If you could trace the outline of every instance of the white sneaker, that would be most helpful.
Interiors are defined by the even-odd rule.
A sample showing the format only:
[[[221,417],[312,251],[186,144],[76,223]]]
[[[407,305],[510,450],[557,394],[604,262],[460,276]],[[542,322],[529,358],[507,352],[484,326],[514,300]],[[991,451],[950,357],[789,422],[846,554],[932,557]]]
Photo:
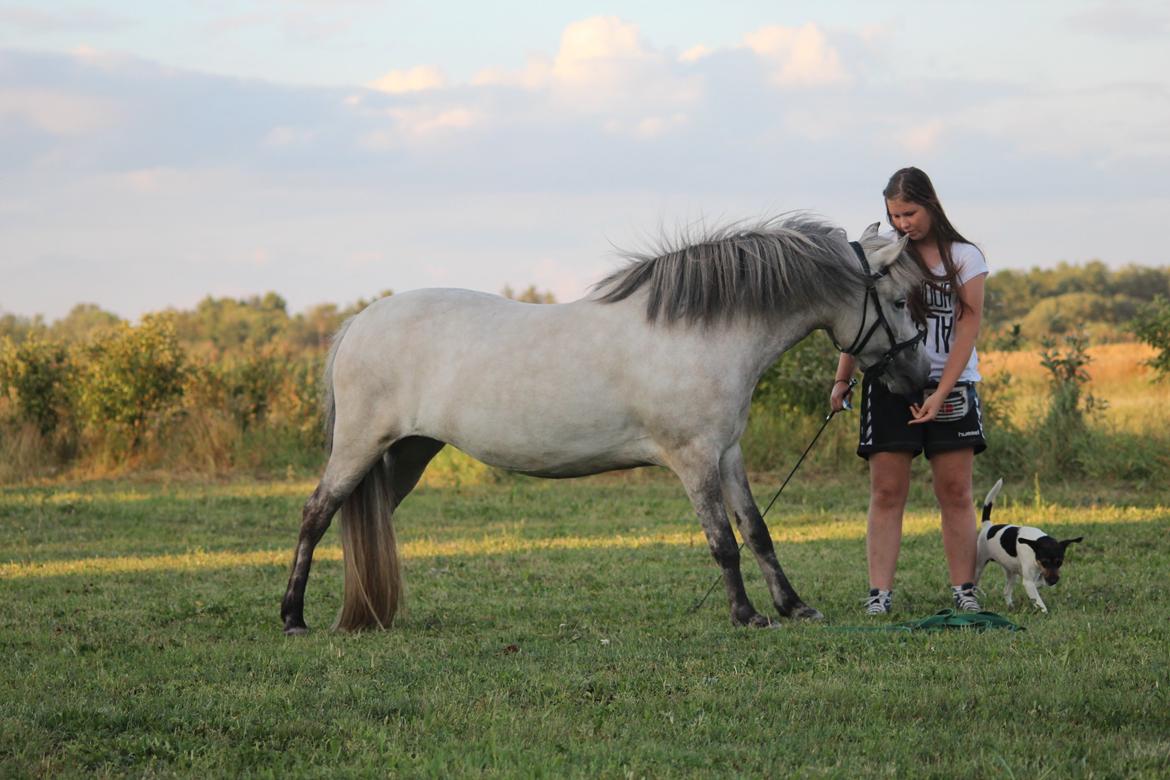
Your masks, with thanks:
[[[982,609],[977,599],[976,588],[973,583],[968,582],[961,585],[955,585],[951,586],[953,599],[956,610],[964,612],[980,612]]]
[[[869,591],[869,595],[864,601],[865,611],[867,615],[877,615],[888,614],[891,610],[893,591],[874,588]]]

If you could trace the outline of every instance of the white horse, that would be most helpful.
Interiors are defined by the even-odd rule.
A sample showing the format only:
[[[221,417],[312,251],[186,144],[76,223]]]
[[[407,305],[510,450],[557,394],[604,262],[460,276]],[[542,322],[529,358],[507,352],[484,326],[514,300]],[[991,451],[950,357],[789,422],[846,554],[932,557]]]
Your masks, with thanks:
[[[325,369],[327,428],[331,452],[322,479],[307,502],[282,611],[285,633],[305,633],[304,593],[315,546],[341,507],[345,569],[344,602],[335,627],[345,631],[391,625],[402,589],[391,514],[417,483],[429,461],[448,443],[493,466],[525,474],[561,478],[653,464],[670,468],[682,481],[722,572],[734,625],[768,626],[772,622],[755,610],[744,590],[738,550],[727,508],[763,571],[775,607],[782,616],[820,618],[820,612],[805,605],[783,574],[766,527],[750,491],[739,444],[756,381],[780,354],[815,329],[826,329],[837,344],[856,333],[847,350],[896,392],[910,392],[924,385],[928,369],[911,309],[924,279],[917,265],[904,251],[905,240],[888,241],[872,225],[852,247],[842,229],[800,215],[724,230],[654,256],[636,255],[582,299],[562,305],[530,305],[463,289],[427,289],[384,297],[347,322],[336,336]]]

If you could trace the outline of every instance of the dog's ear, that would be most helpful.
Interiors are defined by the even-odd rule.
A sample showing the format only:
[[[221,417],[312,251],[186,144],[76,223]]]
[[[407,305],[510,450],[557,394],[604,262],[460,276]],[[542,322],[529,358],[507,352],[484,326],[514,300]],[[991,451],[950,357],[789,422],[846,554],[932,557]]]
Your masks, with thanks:
[[[1066,549],[1069,544],[1075,543],[1079,543],[1083,541],[1083,537],[1070,538],[1072,539],[1062,540],[1060,543],[1062,550]]]

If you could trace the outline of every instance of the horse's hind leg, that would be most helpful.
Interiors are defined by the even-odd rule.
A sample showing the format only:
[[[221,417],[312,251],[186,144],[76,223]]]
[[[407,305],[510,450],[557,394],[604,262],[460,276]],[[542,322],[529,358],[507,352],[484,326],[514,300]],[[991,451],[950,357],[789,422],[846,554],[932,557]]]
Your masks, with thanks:
[[[285,633],[291,635],[307,633],[308,629],[303,616],[304,595],[315,547],[328,528],[334,515],[344,499],[345,495],[329,491],[326,487],[326,482],[322,480],[304,506],[302,523],[288,585],[282,603],[281,614]]]
[[[420,436],[411,436],[396,442],[391,448],[389,453],[392,461],[392,490],[396,507],[413,490],[429,463],[446,444],[442,441]]]
[[[384,448],[387,442],[377,436],[374,429],[356,426],[338,427],[322,480],[303,507],[302,522],[287,588],[282,601],[281,616],[286,634],[302,634],[308,631],[303,615],[304,596],[315,547],[327,530],[334,516],[374,464],[384,457]]]
[[[772,623],[754,608],[746,593],[740,568],[739,548],[734,535],[724,506],[723,495],[717,466],[712,463],[689,467],[672,464],[675,471],[681,479],[704,530],[712,554],[721,569],[733,624],[767,628]]]
[[[303,519],[292,569],[281,612],[285,634],[300,634],[308,631],[303,615],[304,596],[315,547],[329,527],[332,519],[370,465],[362,465],[371,457],[367,456],[348,465],[343,457],[332,457],[321,482],[304,506]],[[390,474],[389,495],[384,498],[389,502],[388,512],[392,512],[415,486],[429,462],[444,446],[443,442],[423,437],[409,437],[396,442],[386,454],[373,456],[374,463],[384,458]]]
[[[741,450],[737,444],[724,454],[720,466],[723,487],[741,535],[755,556],[765,578],[775,606],[781,616],[819,619],[823,616],[819,611],[804,604],[791,585],[779,564],[770,534],[751,493],[743,463]]]

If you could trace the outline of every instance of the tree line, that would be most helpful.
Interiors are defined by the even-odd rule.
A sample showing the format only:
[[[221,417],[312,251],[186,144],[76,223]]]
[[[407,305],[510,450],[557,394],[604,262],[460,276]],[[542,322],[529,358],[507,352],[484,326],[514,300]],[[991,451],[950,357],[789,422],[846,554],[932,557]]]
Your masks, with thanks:
[[[0,314],[0,481],[54,471],[79,463],[115,465],[141,463],[176,469],[231,471],[249,467],[308,466],[321,456],[320,400],[322,366],[331,338],[345,320],[391,290],[371,299],[361,299],[346,306],[325,303],[291,315],[285,300],[275,292],[241,299],[206,297],[191,310],[169,310],[146,315],[135,325],[93,304],[79,304],[57,322]],[[1081,337],[1088,327],[1094,341],[1139,338],[1161,351],[1151,363],[1164,374],[1170,372],[1170,270],[1129,267],[1114,271],[1095,261],[1086,265],[994,273],[989,279],[986,306],[987,340],[992,348],[1053,347],[1055,337]],[[811,415],[823,413],[826,383],[836,354],[825,334],[815,334],[784,355],[763,377],[755,393],[758,408],[781,407]],[[505,296],[531,303],[554,303],[553,295],[531,286],[519,293],[508,287]]]
[[[984,326],[992,344],[1006,349],[1015,346],[1040,346],[1045,339],[1062,337],[1077,331],[1088,331],[1096,342],[1133,339],[1131,323],[1150,305],[1170,297],[1170,269],[1131,265],[1113,271],[1099,260],[1077,265],[1062,263],[1051,269],[1034,268],[1028,271],[1005,269],[993,273],[987,280],[984,313]]]

